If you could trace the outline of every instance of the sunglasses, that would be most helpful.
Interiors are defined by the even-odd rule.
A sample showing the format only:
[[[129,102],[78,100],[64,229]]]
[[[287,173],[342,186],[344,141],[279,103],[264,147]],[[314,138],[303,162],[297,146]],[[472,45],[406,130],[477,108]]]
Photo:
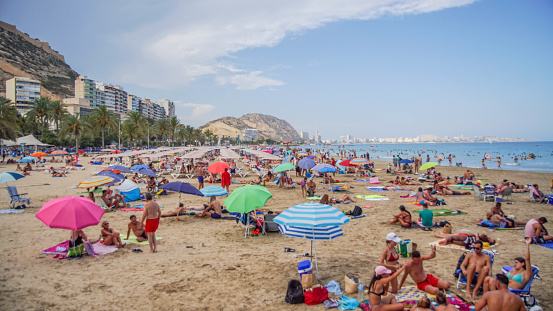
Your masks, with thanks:
[[[474,250],[480,250],[483,248],[481,247],[474,247]]]

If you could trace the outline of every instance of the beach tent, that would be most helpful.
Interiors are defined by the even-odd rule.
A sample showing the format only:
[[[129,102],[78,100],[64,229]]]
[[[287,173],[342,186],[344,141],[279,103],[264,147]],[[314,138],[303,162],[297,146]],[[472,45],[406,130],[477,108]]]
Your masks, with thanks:
[[[31,146],[52,146],[54,145],[45,144],[41,142],[32,135],[28,135],[26,136],[20,137],[15,140],[17,141],[3,140],[2,139],[1,144],[7,146],[18,146],[22,145]]]
[[[126,195],[125,201],[128,202],[135,201],[139,199],[140,197],[140,190],[137,184],[134,182],[128,179],[127,179],[120,184],[116,189],[120,191],[122,195]]]

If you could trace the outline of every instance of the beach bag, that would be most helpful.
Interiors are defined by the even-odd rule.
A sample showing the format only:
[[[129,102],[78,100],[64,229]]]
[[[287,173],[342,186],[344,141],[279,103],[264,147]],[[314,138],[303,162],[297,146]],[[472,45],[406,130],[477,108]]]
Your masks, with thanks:
[[[91,243],[87,241],[85,241],[83,245],[84,245],[84,250],[86,253],[88,255],[92,257],[97,257],[98,254],[95,252],[93,247]]]
[[[308,289],[313,287],[318,284],[316,277],[316,276],[311,273],[305,273],[301,275],[301,284],[303,288],[304,289]]]
[[[328,291],[325,287],[319,286],[318,286],[305,291],[304,294],[304,302],[308,305],[316,305],[322,303],[326,300],[328,299]]]
[[[522,300],[526,308],[527,309],[531,308],[537,304],[534,296],[529,294],[524,294],[520,295],[520,297]]]
[[[355,207],[352,213],[352,216],[360,216],[362,213],[363,212],[361,207],[359,206],[355,206]]]
[[[68,248],[68,252],[67,256],[68,258],[73,257],[78,257],[82,256],[84,248],[84,244],[79,244],[78,246],[70,247]]]
[[[288,287],[285,299],[286,302],[292,304],[299,304],[304,302],[304,298],[303,289],[301,282],[297,280],[290,280],[288,284]]]
[[[347,273],[345,277],[345,289],[344,291],[348,294],[353,294],[358,292],[359,280],[359,276],[351,273]]]

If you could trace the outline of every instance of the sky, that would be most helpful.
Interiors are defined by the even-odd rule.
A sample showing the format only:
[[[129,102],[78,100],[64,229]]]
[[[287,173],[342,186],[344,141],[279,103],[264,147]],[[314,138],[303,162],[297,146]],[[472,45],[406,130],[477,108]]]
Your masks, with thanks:
[[[414,137],[427,134],[442,136],[491,136],[553,140],[553,16],[553,0],[362,0],[318,1],[294,0],[172,1],[122,0],[118,1],[22,0],[1,0],[0,5],[0,20],[12,24],[32,37],[49,42],[53,49],[59,51],[74,70],[94,80],[122,86],[128,93],[154,100],[164,97],[175,102],[177,115],[182,123],[196,127],[220,117],[258,113],[271,115],[289,122],[298,132],[321,133],[323,139],[335,139],[347,135],[363,138],[384,137]]]

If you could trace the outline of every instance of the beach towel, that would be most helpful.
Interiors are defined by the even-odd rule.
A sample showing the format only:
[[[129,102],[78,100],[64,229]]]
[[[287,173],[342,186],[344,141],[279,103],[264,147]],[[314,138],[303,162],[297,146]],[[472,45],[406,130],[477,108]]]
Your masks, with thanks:
[[[66,241],[42,251],[43,254],[56,255],[67,255],[69,246],[70,239]],[[96,254],[100,256],[101,255],[112,253],[119,249],[114,245],[107,246],[99,241],[92,245]]]
[[[371,179],[354,179],[354,181],[365,182],[370,182]]]
[[[503,228],[497,227],[492,223],[486,220],[480,220],[479,222],[478,220],[477,226],[485,227],[490,228],[495,228],[495,230],[525,230],[525,227],[521,227]]]
[[[364,189],[366,189],[372,192],[378,192],[389,191],[387,190],[382,188],[384,187],[367,187]]]
[[[311,197],[306,197],[307,200],[319,200],[323,197],[319,196],[315,196]]]
[[[430,209],[434,214],[434,216],[451,216],[468,214],[468,213],[457,210],[458,211],[453,211],[446,209]],[[416,210],[411,211],[418,214],[421,211],[417,210]]]
[[[357,195],[356,198],[358,198],[373,201],[379,201],[388,200],[390,199],[384,196],[374,195]]]
[[[92,244],[94,251],[98,256],[105,255],[111,253],[112,253],[118,250],[117,246],[113,245],[106,246],[100,241],[96,242],[98,243]]]
[[[17,210],[13,209],[0,209],[0,214],[12,214],[21,213],[25,211],[21,209]]]
[[[404,304],[406,307],[416,305],[418,300],[424,297],[425,295],[429,298],[435,301],[436,297],[435,295],[425,293],[425,292],[420,290],[415,286],[408,286],[406,287],[402,287],[399,291],[395,296],[397,301]],[[454,305],[458,307],[457,309],[463,311],[469,311],[471,304],[467,302],[456,294],[450,291],[446,291],[446,296],[450,304]]]
[[[143,245],[147,245],[150,243],[147,241],[139,242],[137,241],[137,237],[132,234],[130,235],[128,240],[127,240],[123,238],[127,237],[122,234],[120,234],[121,239],[123,243],[130,243]],[[164,237],[160,237],[156,236],[156,240],[160,240]],[[94,244],[94,249],[96,252],[96,247]]]
[[[130,208],[132,209],[143,210],[144,206],[144,204],[139,204],[137,205],[131,206]],[[160,205],[159,207],[162,208],[164,207]],[[125,208],[121,209],[124,210],[124,209]]]
[[[444,248],[457,249],[455,250],[467,251],[467,249],[463,246],[457,245],[455,244],[439,245],[439,241],[442,241],[442,239],[437,241],[429,243],[429,245],[434,245],[438,247]],[[496,239],[497,241],[497,243],[487,248],[492,248],[500,244],[500,239]]]
[[[531,245],[538,245],[543,247],[548,248],[553,250],[553,241],[548,241],[545,243],[540,243],[538,244],[534,243]],[[522,239],[518,241],[526,243],[524,239],[523,241]]]

